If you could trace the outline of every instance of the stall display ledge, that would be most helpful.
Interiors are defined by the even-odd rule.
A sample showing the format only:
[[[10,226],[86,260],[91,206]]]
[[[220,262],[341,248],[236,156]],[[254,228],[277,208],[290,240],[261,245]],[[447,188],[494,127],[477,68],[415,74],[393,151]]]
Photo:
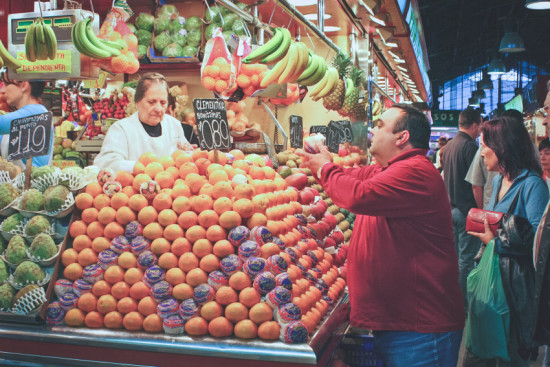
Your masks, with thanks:
[[[338,348],[349,323],[349,296],[345,292],[333,309],[327,315],[307,344],[289,344],[278,341],[262,341],[258,339],[250,341],[243,341],[236,338],[226,339],[218,339],[211,337],[191,337],[187,335],[173,336],[160,333],[132,332],[118,330],[75,328],[64,326],[56,326],[0,323],[0,364],[19,366],[154,366],[174,366],[183,364],[187,367],[202,367],[215,366],[222,363],[224,367],[312,366],[326,366],[330,362],[333,352]]]

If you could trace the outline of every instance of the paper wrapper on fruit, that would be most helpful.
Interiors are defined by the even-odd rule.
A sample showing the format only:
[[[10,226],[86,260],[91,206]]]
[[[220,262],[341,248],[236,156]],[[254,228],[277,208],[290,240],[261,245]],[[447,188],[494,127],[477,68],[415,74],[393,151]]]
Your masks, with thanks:
[[[314,133],[304,139],[304,149],[307,153],[316,154],[314,153],[319,153],[319,147],[325,144],[325,136],[321,134],[316,134]]]
[[[98,63],[101,68],[112,73],[122,73],[133,74],[137,72],[140,66],[137,55],[137,46],[138,42],[137,38],[126,24],[128,20],[133,14],[133,12],[125,0],[117,0],[107,15],[100,29],[99,38],[120,44],[122,47],[120,55],[110,58],[98,60]]]
[[[214,31],[211,39],[207,41],[205,48],[203,61],[201,67],[201,82],[203,87],[218,94],[218,96],[224,99],[228,99],[237,89],[236,76],[236,71],[235,66],[231,63],[232,58],[222,34],[221,27]]]

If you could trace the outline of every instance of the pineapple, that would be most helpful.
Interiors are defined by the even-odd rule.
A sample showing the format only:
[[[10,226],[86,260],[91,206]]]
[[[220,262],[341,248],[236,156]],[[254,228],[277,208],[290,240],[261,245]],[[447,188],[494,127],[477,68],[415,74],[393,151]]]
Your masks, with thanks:
[[[356,120],[366,120],[367,118],[367,98],[365,97],[355,105],[351,112],[351,116]]]
[[[346,117],[350,117],[358,102],[362,76],[363,76],[363,71],[355,67],[353,67],[350,74],[350,79],[353,84],[348,86],[348,88],[352,88],[352,92],[345,98],[341,108],[338,112],[341,116]]]
[[[340,52],[335,57],[333,61],[333,65],[338,71],[339,75],[339,79],[338,84],[334,91],[328,95],[323,98],[323,106],[329,110],[339,110],[344,102],[345,92],[345,84],[343,79],[347,77],[349,70],[351,66],[351,58],[348,56]]]

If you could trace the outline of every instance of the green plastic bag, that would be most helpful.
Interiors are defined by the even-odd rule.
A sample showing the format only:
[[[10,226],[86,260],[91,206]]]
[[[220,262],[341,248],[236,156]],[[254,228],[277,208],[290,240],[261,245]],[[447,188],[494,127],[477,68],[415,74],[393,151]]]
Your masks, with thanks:
[[[506,361],[510,360],[507,344],[509,339],[510,319],[510,313],[503,287],[499,263],[499,255],[494,252],[494,239],[486,247],[479,264],[469,275],[467,279],[468,315],[466,326],[466,346],[470,352],[483,359],[500,358]]]

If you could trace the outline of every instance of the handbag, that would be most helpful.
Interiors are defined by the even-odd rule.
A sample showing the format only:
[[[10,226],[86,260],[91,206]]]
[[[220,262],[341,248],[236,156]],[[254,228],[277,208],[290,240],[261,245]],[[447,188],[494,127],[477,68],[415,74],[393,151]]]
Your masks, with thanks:
[[[484,222],[487,219],[489,225],[493,234],[493,235],[497,236],[498,230],[502,225],[503,218],[505,215],[508,217],[512,215],[512,213],[515,209],[519,196],[519,190],[515,196],[507,212],[507,213],[496,212],[477,208],[472,208],[468,213],[466,220],[466,231],[481,233],[485,233],[485,226]]]

